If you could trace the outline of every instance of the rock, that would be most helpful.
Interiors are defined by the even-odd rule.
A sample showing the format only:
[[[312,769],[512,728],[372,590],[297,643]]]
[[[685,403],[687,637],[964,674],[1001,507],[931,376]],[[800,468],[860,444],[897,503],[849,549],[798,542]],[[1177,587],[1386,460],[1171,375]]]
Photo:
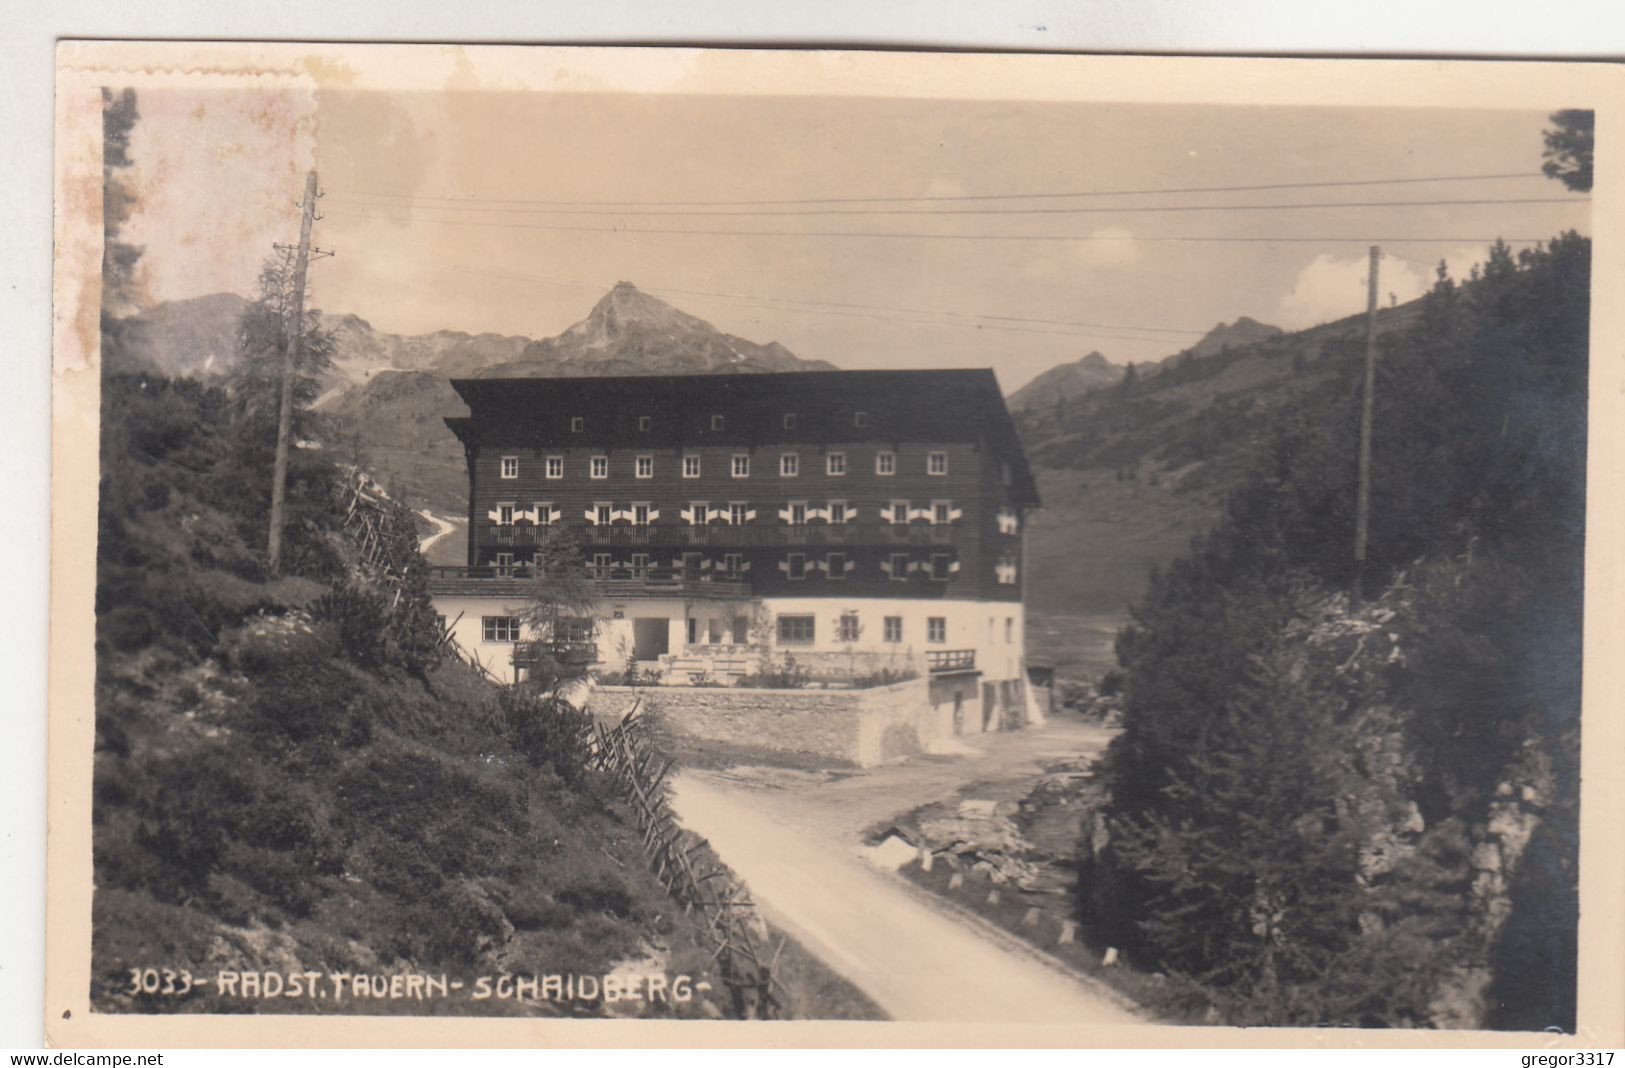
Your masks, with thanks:
[[[874,866],[883,870],[896,871],[918,856],[921,851],[898,835],[890,835],[877,844],[861,850],[864,859]]]
[[[958,809],[958,815],[961,820],[993,820],[997,813],[997,802],[990,800],[974,800],[968,799],[960,802]]]

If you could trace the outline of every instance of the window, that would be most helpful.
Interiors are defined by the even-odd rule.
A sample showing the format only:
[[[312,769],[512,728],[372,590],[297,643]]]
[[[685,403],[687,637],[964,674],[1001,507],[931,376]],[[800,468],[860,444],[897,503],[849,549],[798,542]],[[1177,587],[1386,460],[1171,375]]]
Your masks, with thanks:
[[[906,581],[909,575],[909,555],[900,553],[895,553],[890,555],[890,576],[893,581]]]
[[[711,431],[722,431],[725,425],[724,416],[720,414],[714,414],[711,418]]]
[[[510,552],[500,552],[495,555],[495,564],[496,574],[500,577],[510,577],[513,573],[514,554]]]
[[[535,503],[535,512],[537,525],[544,526],[551,525],[552,519],[552,506],[551,502],[545,501],[539,501]]]
[[[594,479],[603,479],[608,477],[608,468],[609,464],[607,456],[595,456],[590,458],[590,477]]]
[[[856,411],[853,418],[854,426],[858,428],[865,428],[869,426],[869,414],[865,411]]]
[[[883,622],[883,639],[889,643],[898,643],[902,642],[903,621],[901,616],[885,616]]]
[[[815,635],[815,619],[812,615],[782,616],[778,616],[778,641],[782,644],[813,644]]]
[[[893,500],[890,505],[890,509],[893,523],[905,525],[909,523],[909,502],[905,500]]]
[[[933,522],[937,524],[948,524],[951,520],[951,502],[945,501],[932,501]]]
[[[701,474],[701,457],[697,455],[685,455],[682,459],[682,477],[687,478],[698,478]]]
[[[612,565],[611,555],[607,553],[593,553],[591,568],[595,576],[601,578],[607,577]]]
[[[789,579],[794,580],[801,580],[805,578],[806,572],[806,559],[804,554],[798,553],[793,553],[787,555],[787,567],[786,572]]]
[[[799,473],[799,455],[795,453],[787,453],[780,456],[780,477],[797,477]]]
[[[1005,621],[1005,644],[1013,644],[1014,621],[1013,617],[1007,617]]]
[[[691,502],[691,524],[697,526],[702,526],[706,524],[708,515],[708,503],[700,501]]]
[[[698,580],[701,576],[702,571],[701,566],[702,554],[689,552],[682,555],[682,571],[684,579],[693,580]]]
[[[847,520],[847,506],[845,501],[831,501],[828,506],[829,512],[829,522],[832,524],[844,524]]]
[[[698,644],[698,624],[699,620],[695,617],[691,616],[686,619],[686,643],[690,645]]]
[[[593,641],[597,624],[590,618],[561,618],[558,622],[555,634],[558,641],[581,643]]]
[[[613,516],[611,504],[604,502],[599,502],[595,504],[595,516],[594,521],[595,525],[604,526],[611,525]]]
[[[498,520],[499,524],[505,526],[512,525],[514,521],[515,504],[512,502],[506,502],[498,504]]]
[[[733,454],[732,459],[732,477],[737,478],[748,477],[750,472],[750,458],[748,454]]]
[[[831,580],[844,580],[846,573],[846,553],[835,552],[828,554],[826,562],[826,575]]]
[[[584,431],[584,417],[577,416],[571,417],[570,424],[571,433],[579,433]]]
[[[742,573],[742,553],[725,553],[723,559],[723,569],[726,576],[732,578],[738,578]]]
[[[504,479],[513,479],[518,477],[518,456],[503,456],[501,459],[500,477]]]
[[[895,474],[896,466],[896,458],[895,453],[888,451],[882,451],[876,453],[875,462],[875,470],[877,475],[890,476]]]
[[[735,615],[732,620],[731,635],[732,643],[738,645],[749,644],[749,629],[750,621],[749,617],[741,615]]]
[[[940,644],[946,642],[946,617],[927,617],[927,638],[929,642]]]
[[[927,461],[927,474],[934,476],[945,476],[948,472],[948,454],[944,451],[933,451],[928,453]]]
[[[797,423],[797,417],[795,413],[784,413],[783,418],[783,429],[788,430],[792,430],[796,429]]]
[[[635,477],[642,479],[652,478],[654,474],[654,459],[652,455],[638,455],[635,462]]]
[[[807,504],[803,501],[790,502],[788,507],[789,523],[793,525],[804,525],[807,521]]]
[[[649,432],[652,428],[652,416],[644,415],[639,417],[638,425],[641,432]]]
[[[748,520],[748,509],[745,503],[741,502],[730,502],[729,507],[729,521],[731,525],[744,525]]]
[[[839,617],[839,640],[843,642],[855,642],[859,640],[862,629],[859,616],[856,612],[846,612]]]
[[[830,476],[844,476],[847,472],[847,460],[845,452],[832,452],[826,455],[826,474]]]
[[[931,554],[930,575],[933,581],[946,581],[950,576],[950,554],[944,553],[935,553]]]
[[[631,559],[631,566],[634,576],[640,578],[644,577],[647,573],[649,566],[650,557],[648,553],[633,553]]]
[[[510,643],[519,641],[519,618],[510,616],[482,616],[482,638],[484,642],[492,643],[505,642]]]
[[[564,475],[564,461],[562,456],[547,456],[545,463],[545,473],[547,479],[561,479]]]
[[[647,502],[638,502],[633,504],[633,525],[637,527],[646,527],[649,526],[651,505]]]

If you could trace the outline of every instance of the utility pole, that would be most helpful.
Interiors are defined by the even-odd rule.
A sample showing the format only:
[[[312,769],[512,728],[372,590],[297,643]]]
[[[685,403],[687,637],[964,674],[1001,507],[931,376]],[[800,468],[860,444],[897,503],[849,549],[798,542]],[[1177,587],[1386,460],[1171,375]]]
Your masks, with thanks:
[[[290,443],[294,376],[301,357],[305,288],[317,194],[317,174],[313,169],[306,176],[299,243],[294,254],[291,292],[285,304],[285,338],[268,541],[268,569],[273,576],[280,571],[286,478]]]
[[[1364,384],[1362,398],[1361,431],[1359,451],[1356,525],[1354,547],[1355,573],[1351,600],[1354,607],[1360,606],[1364,593],[1363,587],[1369,525],[1375,368],[1377,349],[1378,277],[1381,247],[1374,245],[1369,249],[1368,296]]]

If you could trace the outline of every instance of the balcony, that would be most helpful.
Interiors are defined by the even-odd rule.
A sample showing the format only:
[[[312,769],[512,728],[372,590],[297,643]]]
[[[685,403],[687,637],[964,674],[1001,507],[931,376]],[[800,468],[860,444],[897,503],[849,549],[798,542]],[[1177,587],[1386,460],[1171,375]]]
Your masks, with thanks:
[[[867,523],[829,524],[787,524],[765,522],[737,525],[722,523],[694,525],[673,522],[636,526],[627,523],[601,527],[571,524],[567,527],[589,545],[599,547],[643,546],[680,548],[712,546],[722,548],[762,547],[887,546],[943,546],[955,544],[958,528],[952,525]],[[554,528],[546,526],[482,523],[477,529],[478,544],[485,547],[536,546]]]
[[[589,568],[587,572],[601,598],[682,596],[712,599],[747,599],[753,595],[749,581],[738,577],[693,575],[671,568]],[[430,568],[430,592],[437,596],[492,596],[523,598],[533,594],[535,580],[528,565],[517,565],[505,568],[492,566],[474,567],[435,566]]]
[[[927,668],[931,675],[958,673],[971,673],[976,671],[976,657],[974,648],[959,650],[929,650],[926,654]]]

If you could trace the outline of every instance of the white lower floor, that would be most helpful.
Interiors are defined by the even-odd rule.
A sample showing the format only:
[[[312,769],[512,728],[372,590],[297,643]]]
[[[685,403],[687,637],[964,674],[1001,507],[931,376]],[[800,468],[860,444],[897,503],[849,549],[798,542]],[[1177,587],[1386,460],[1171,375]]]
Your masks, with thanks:
[[[601,603],[594,631],[597,670],[607,674],[627,671],[658,672],[661,684],[728,683],[767,671],[799,671],[817,683],[834,678],[922,675],[930,677],[930,704],[952,733],[973,733],[1004,728],[1042,718],[1024,680],[1024,614],[1018,602],[863,598],[767,598],[745,601],[668,598],[631,598]],[[485,596],[436,596],[435,604],[461,650],[503,681],[518,681],[511,655],[515,641],[544,636],[523,632],[524,601]]]

